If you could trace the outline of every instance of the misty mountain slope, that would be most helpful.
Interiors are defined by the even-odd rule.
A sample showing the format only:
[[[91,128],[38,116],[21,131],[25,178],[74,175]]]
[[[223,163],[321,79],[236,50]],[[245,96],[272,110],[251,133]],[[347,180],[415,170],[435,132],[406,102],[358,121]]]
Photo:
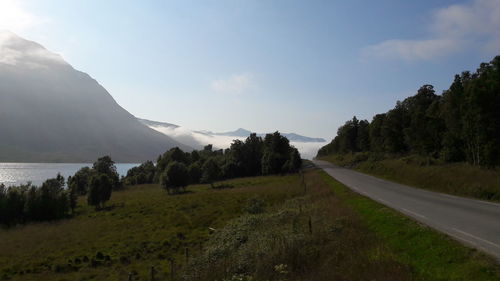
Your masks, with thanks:
[[[134,116],[118,105],[108,92],[87,74],[74,69],[57,55],[51,53],[35,42],[28,41],[8,32],[0,32],[0,161],[24,162],[29,161],[50,161],[71,162],[94,161],[98,156],[111,155],[114,160],[120,162],[135,162],[155,159],[161,153],[175,145],[188,150],[191,148],[181,144],[167,136],[149,128],[137,120]]]

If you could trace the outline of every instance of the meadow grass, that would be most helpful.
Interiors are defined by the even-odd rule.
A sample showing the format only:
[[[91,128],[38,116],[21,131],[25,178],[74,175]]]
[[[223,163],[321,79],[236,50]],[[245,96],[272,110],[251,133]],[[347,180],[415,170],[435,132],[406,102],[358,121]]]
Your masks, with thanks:
[[[322,177],[335,192],[338,197],[361,217],[361,221],[387,246],[395,260],[407,266],[416,276],[412,279],[425,280],[453,280],[462,281],[480,280],[489,281],[500,280],[500,267],[494,259],[483,254],[474,249],[465,246],[447,236],[418,223],[407,217],[366,197],[356,194],[324,172],[322,171]]]
[[[230,221],[227,226],[214,233],[206,244],[206,250],[189,264],[183,272],[183,280],[238,280],[242,281],[257,280],[384,280],[411,280],[415,274],[411,273],[408,267],[395,259],[388,248],[359,220],[359,216],[340,200],[320,175],[318,170],[309,169],[303,172],[305,187],[302,194],[270,207],[261,213],[244,214]]]
[[[149,280],[151,265],[155,268],[155,280],[170,280],[170,259],[174,260],[175,280],[225,280],[229,281],[274,280],[499,280],[498,266],[488,258],[404,217],[368,199],[349,192],[347,188],[317,169],[304,169],[302,174],[245,178],[225,181],[218,184],[221,189],[212,189],[207,185],[189,186],[187,194],[169,195],[157,185],[143,185],[128,187],[124,191],[114,192],[106,210],[97,211],[85,205],[84,198],[80,198],[76,217],[55,222],[31,224],[0,230],[0,280],[128,280],[128,274],[132,272],[133,280]],[[187,247],[189,260],[185,255]]]
[[[366,153],[360,153],[356,154],[334,155],[319,158],[341,166],[353,168],[358,171],[389,180],[415,187],[456,195],[480,199],[500,202],[500,168],[484,168],[470,165],[466,163],[441,163],[431,159],[414,156],[410,156],[398,158],[378,158]]]
[[[135,280],[146,280],[151,266],[155,266],[159,280],[165,280],[168,269],[168,258],[175,258],[180,265],[186,247],[190,248],[193,256],[200,249],[199,245],[209,237],[209,227],[219,229],[230,219],[239,215],[248,198],[256,196],[263,198],[268,204],[272,205],[294,196],[299,190],[298,175],[244,178],[224,182],[224,186],[234,187],[214,191],[205,185],[189,186],[190,193],[172,196],[157,185],[144,185],[129,187],[122,191],[114,192],[106,210],[97,211],[86,205],[85,198],[80,198],[76,217],[55,222],[30,224],[0,231],[0,280],[127,280],[128,273],[132,272]]]

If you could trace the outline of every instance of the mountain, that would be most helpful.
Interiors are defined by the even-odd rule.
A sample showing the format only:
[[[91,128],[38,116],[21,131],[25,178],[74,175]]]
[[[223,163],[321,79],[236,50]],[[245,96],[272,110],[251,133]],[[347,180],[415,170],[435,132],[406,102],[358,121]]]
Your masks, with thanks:
[[[159,154],[174,146],[178,146],[187,150],[191,148],[176,141],[171,138],[152,129],[140,122],[131,114],[121,107],[101,85],[87,74],[76,70],[58,55],[50,52],[37,43],[23,39],[10,32],[0,32],[0,162],[90,162],[103,155],[109,155],[117,162],[137,162],[156,159]]]
[[[326,140],[322,138],[313,138],[300,135],[299,135],[295,133],[280,133],[284,136],[287,137],[290,141],[297,142],[326,142]],[[221,133],[212,133],[210,134],[223,136],[242,137],[248,137],[252,132],[242,128],[240,128],[234,131]],[[263,133],[258,133],[259,136],[263,137],[267,134]]]
[[[221,133],[211,133],[215,135],[226,136],[243,137],[248,137],[252,132],[242,128],[240,128],[234,131]]]

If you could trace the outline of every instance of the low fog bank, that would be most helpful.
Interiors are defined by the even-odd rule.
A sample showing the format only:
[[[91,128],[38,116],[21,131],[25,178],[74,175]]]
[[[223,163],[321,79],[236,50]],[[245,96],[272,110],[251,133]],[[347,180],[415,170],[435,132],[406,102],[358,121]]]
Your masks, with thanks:
[[[197,149],[201,149],[208,144],[212,144],[217,149],[224,149],[229,148],[230,144],[236,139],[244,140],[247,138],[245,137],[223,136],[206,134],[199,132],[195,132],[186,128],[182,127],[149,126],[149,127],[170,137],[179,142]],[[327,142],[290,142],[290,144],[297,148],[304,159],[312,159],[317,153],[318,149],[325,145]]]

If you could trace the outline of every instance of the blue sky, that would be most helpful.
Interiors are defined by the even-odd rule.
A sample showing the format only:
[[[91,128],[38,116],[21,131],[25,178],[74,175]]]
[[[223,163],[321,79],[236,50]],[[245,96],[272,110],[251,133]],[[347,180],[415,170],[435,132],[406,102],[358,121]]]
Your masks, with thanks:
[[[79,1],[47,0],[0,0],[0,27],[40,43],[49,49],[60,54],[77,69],[88,73],[103,85],[123,107],[138,117],[174,123],[193,129],[227,131],[242,127],[253,131],[264,132],[277,130],[330,139],[336,134],[337,127],[353,116],[370,120],[373,115],[391,109],[397,100],[413,94],[422,84],[433,84],[439,93],[448,87],[455,74],[465,70],[475,70],[481,61],[489,61],[500,52],[500,0],[449,1],[445,0],[421,1],[358,1],[229,0],[209,1],[143,1],[91,0]]]

